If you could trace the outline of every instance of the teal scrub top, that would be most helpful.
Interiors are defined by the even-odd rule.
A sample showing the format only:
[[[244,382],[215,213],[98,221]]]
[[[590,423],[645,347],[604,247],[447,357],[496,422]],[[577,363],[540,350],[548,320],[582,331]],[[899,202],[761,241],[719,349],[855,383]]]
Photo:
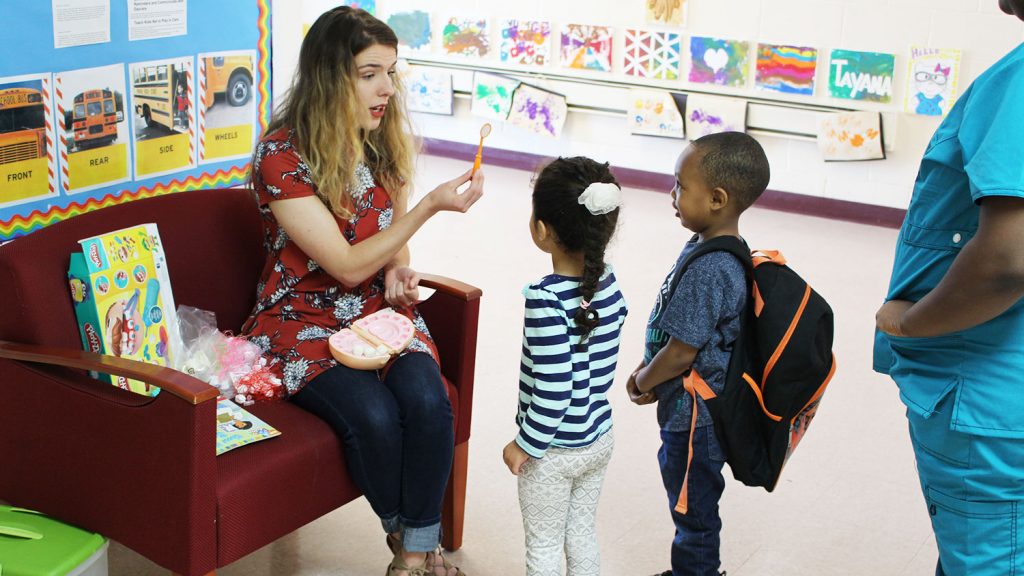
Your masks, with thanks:
[[[906,217],[900,232],[887,299],[919,300],[939,283],[964,245],[974,236],[978,227],[981,199],[988,196],[1024,197],[1024,43],[983,73],[965,92],[936,131],[923,157]],[[1024,437],[1024,299],[998,317],[967,330],[932,338],[892,337],[876,331],[873,369],[890,375],[898,385],[902,401],[911,410],[926,418],[949,393],[956,393],[951,426],[954,430],[983,436]]]

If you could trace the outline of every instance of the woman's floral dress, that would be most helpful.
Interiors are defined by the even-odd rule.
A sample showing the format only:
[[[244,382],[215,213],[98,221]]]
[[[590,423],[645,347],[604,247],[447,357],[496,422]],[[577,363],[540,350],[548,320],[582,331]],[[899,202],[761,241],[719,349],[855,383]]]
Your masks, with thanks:
[[[268,205],[272,201],[316,195],[309,168],[300,157],[294,145],[292,131],[283,128],[259,142],[253,166],[253,181],[264,223],[265,245],[268,252],[268,259],[257,287],[258,297],[253,311],[241,329],[241,333],[260,347],[275,373],[284,383],[287,395],[292,395],[322,372],[338,364],[329,351],[328,338],[354,321],[386,307],[383,269],[355,287],[347,288],[324,271],[293,242],[279,225]],[[393,216],[392,200],[386,190],[376,184],[370,171],[364,164],[357,168],[357,182],[351,191],[355,207],[353,217],[347,220],[335,217],[346,241],[353,245],[389,227]],[[405,352],[427,352],[437,361],[437,352],[425,323],[415,308],[396,310],[411,318],[417,332]]]

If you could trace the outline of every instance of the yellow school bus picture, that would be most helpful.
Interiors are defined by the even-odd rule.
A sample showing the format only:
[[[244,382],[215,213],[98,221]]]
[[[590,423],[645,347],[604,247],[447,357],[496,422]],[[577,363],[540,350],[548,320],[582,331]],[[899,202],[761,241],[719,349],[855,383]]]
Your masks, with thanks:
[[[46,157],[46,142],[45,113],[40,82],[40,89],[23,87],[0,89],[0,164],[4,164]]]
[[[73,131],[73,144],[76,149],[83,149],[108,145],[116,141],[118,134],[118,123],[124,120],[123,105],[123,100],[120,92],[110,90],[105,88],[88,90],[82,92],[74,97],[70,125]]]
[[[226,56],[205,57],[206,81],[206,88],[203,97],[206,108],[212,107],[218,95],[222,95],[229,105],[238,107],[247,104],[252,96],[253,83],[252,64],[252,57],[248,55]]]
[[[132,73],[132,95],[135,113],[144,120],[148,128],[161,128],[173,132],[184,132],[188,130],[190,114],[188,109],[189,101],[187,94],[187,77],[184,71],[170,64],[155,64],[135,67]]]

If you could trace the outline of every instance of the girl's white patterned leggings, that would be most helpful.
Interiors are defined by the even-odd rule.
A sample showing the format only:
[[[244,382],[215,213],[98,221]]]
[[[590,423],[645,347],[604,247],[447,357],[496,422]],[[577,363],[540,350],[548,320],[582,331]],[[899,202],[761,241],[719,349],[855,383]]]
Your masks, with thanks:
[[[596,529],[596,513],[603,480],[614,446],[613,436],[610,430],[592,444],[581,448],[550,447],[542,459],[531,459],[522,466],[518,479],[518,490],[526,537],[526,572],[528,576],[561,576],[564,556],[566,563],[568,576],[595,576],[600,574],[600,558]]]

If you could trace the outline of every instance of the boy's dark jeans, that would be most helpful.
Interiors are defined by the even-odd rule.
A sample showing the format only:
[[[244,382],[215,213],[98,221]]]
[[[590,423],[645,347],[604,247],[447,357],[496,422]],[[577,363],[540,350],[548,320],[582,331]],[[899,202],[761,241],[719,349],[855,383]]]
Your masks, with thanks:
[[[671,514],[675,525],[675,536],[671,550],[672,576],[717,576],[720,565],[720,533],[722,524],[719,514],[719,501],[726,483],[722,473],[725,457],[715,438],[713,425],[695,428],[693,442],[693,455],[690,467],[688,487],[688,514],[684,515],[674,511],[686,472],[689,436],[689,431],[679,432],[661,431],[662,444],[658,456],[664,486],[667,492]]]

